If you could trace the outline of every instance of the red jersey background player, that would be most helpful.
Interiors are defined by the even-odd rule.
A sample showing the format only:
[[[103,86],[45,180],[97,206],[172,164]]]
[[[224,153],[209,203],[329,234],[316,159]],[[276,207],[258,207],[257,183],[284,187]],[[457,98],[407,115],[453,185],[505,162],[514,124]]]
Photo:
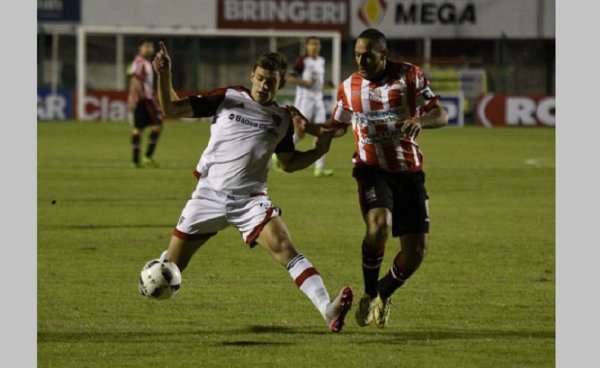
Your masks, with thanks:
[[[358,71],[354,73],[339,86],[337,100],[332,117],[334,124],[351,124],[355,140],[354,165],[353,173],[358,185],[359,199],[366,229],[362,244],[362,267],[365,292],[356,311],[356,318],[359,326],[366,326],[375,320],[378,327],[385,327],[389,316],[392,295],[419,267],[424,257],[429,229],[428,200],[423,169],[423,155],[416,140],[421,128],[438,128],[447,124],[448,117],[420,68],[411,64],[389,60],[385,36],[376,29],[367,29],[357,37],[354,52]],[[400,248],[387,274],[378,280],[386,242],[390,234],[400,238]]]
[[[130,119],[133,126],[131,135],[132,151],[132,164],[134,167],[151,166],[157,166],[153,156],[162,128],[162,113],[155,97],[154,86],[154,72],[150,61],[154,54],[154,46],[152,41],[144,39],[138,43],[137,52],[128,72],[130,82],[129,83],[128,106],[130,113]],[[149,140],[142,162],[140,162],[140,153],[142,136],[142,132],[146,127],[150,127]]]
[[[270,253],[276,261],[285,266],[298,288],[311,300],[333,332],[341,331],[347,311],[351,308],[353,294],[351,288],[345,287],[335,299],[331,300],[321,277],[311,262],[296,249],[286,226],[281,217],[280,209],[273,205],[267,193],[267,173],[272,154],[276,152],[283,170],[290,172],[303,169],[309,166],[329,149],[332,137],[330,133],[321,134],[313,149],[304,152],[296,151],[292,138],[293,132],[292,117],[301,117],[297,109],[280,107],[275,102],[278,90],[284,86],[287,65],[282,54],[273,52],[260,54],[250,75],[251,90],[240,86],[223,88],[201,95],[180,99],[173,90],[171,82],[170,58],[163,43],[153,62],[158,74],[159,99],[166,115],[177,118],[213,116],[209,143],[202,154],[196,169],[196,175],[199,180],[195,190],[182,211],[181,216],[173,232],[167,251],[163,252],[161,259],[172,261],[183,271],[194,254],[207,240],[229,225],[235,226],[240,232],[245,242],[252,247],[258,244]]]

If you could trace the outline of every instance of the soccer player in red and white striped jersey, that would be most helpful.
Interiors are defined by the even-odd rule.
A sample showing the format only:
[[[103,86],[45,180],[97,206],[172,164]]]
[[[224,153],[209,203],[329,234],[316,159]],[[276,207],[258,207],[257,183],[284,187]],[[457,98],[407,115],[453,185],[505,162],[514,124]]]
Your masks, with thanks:
[[[299,289],[311,300],[333,332],[341,331],[344,319],[352,304],[353,293],[351,287],[344,287],[336,298],[331,299],[321,277],[309,260],[296,249],[278,207],[274,206],[267,194],[267,175],[272,153],[276,154],[284,171],[291,172],[306,168],[328,151],[333,135],[329,133],[321,134],[313,149],[306,151],[297,151],[292,139],[293,131],[292,119],[303,116],[294,108],[279,107],[275,101],[278,90],[285,85],[286,62],[282,54],[273,52],[260,54],[250,75],[251,89],[238,86],[222,88],[200,95],[180,99],[172,88],[171,80],[170,59],[163,43],[153,63],[158,75],[159,99],[166,115],[175,118],[212,117],[211,136],[208,145],[202,154],[195,171],[198,182],[195,190],[182,211],[179,221],[175,227],[168,248],[161,258],[174,262],[183,271],[194,254],[209,238],[230,225],[235,225],[250,248],[258,244],[269,252],[275,260],[285,267]]]
[[[358,36],[354,51],[358,70],[340,84],[336,103],[332,116],[334,124],[352,126],[355,144],[353,175],[358,183],[359,199],[366,227],[366,233],[362,242],[362,263],[365,292],[356,313],[358,325],[365,326],[375,320],[378,327],[385,327],[388,320],[392,295],[419,267],[424,257],[429,229],[428,198],[424,184],[423,155],[416,140],[421,128],[438,128],[447,124],[447,114],[430,88],[429,83],[420,68],[409,63],[393,61],[387,58],[388,53],[385,36],[377,29],[367,29]],[[378,280],[386,242],[390,234],[400,238],[400,248],[389,271],[382,279]]]
[[[129,69],[128,74],[130,78],[129,83],[128,106],[130,111],[133,127],[131,134],[132,152],[132,165],[135,167],[142,167],[142,165],[157,167],[153,157],[162,129],[162,113],[155,96],[154,87],[154,72],[150,60],[154,54],[154,45],[151,40],[145,39],[138,43],[137,53]],[[149,139],[145,153],[141,161],[140,156],[142,133],[146,127],[150,127]]]

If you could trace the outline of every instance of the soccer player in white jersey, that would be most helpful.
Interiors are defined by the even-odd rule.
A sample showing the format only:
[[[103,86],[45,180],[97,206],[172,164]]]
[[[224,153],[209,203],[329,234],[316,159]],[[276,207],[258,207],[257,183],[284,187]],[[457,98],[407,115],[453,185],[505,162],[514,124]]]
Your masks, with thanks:
[[[361,326],[369,325],[374,319],[378,327],[383,328],[388,322],[392,295],[419,267],[424,257],[429,229],[428,198],[424,183],[423,157],[416,139],[422,128],[438,128],[447,124],[448,115],[439,102],[439,97],[434,94],[420,68],[411,64],[389,60],[385,36],[377,29],[367,29],[358,36],[354,49],[355,61],[359,69],[339,85],[337,100],[332,116],[333,124],[347,124],[352,126],[355,139],[354,167],[353,174],[358,183],[359,200],[366,228],[365,236],[362,241],[362,267],[365,292],[356,311],[357,323]],[[400,238],[400,249],[386,275],[378,280],[386,242],[390,234]]]
[[[316,37],[311,36],[306,39],[305,44],[305,55],[298,58],[293,66],[293,70],[287,80],[296,85],[294,106],[312,123],[317,124],[324,124],[326,120],[326,114],[323,99],[323,95],[325,68],[325,59],[320,55],[321,45],[320,40]],[[314,175],[317,177],[325,177],[333,175],[333,169],[325,169],[325,156],[323,155],[314,164]],[[304,130],[296,126],[293,138],[295,144],[304,137]]]
[[[290,172],[303,169],[309,166],[329,149],[332,137],[330,133],[321,134],[313,149],[303,152],[296,151],[292,138],[293,133],[292,116],[301,117],[296,108],[282,108],[275,103],[277,92],[285,83],[286,62],[282,54],[273,52],[260,55],[250,76],[251,90],[240,86],[221,88],[205,94],[179,99],[172,87],[171,80],[170,59],[164,44],[160,43],[161,49],[155,57],[153,63],[158,75],[159,99],[166,116],[176,118],[213,116],[210,140],[196,167],[196,176],[199,180],[195,190],[182,211],[181,216],[173,232],[168,248],[160,258],[175,262],[182,272],[193,255],[208,239],[229,225],[235,226],[240,232],[245,242],[252,248],[257,244],[265,249],[281,264],[286,267],[298,288],[311,300],[333,332],[341,331],[344,319],[352,304],[353,293],[351,287],[344,287],[332,301],[321,277],[309,260],[298,251],[292,241],[279,209],[273,205],[267,193],[267,173],[272,153],[277,154],[283,170]]]
[[[132,155],[132,165],[139,168],[143,166],[156,167],[157,165],[153,157],[162,129],[162,113],[155,96],[154,87],[154,72],[150,61],[154,53],[154,43],[150,40],[144,39],[138,43],[137,53],[128,70],[129,80],[128,106],[130,113],[130,117],[133,128],[131,133]],[[150,127],[147,147],[144,155],[140,162],[140,155],[142,135],[143,131],[146,127]]]

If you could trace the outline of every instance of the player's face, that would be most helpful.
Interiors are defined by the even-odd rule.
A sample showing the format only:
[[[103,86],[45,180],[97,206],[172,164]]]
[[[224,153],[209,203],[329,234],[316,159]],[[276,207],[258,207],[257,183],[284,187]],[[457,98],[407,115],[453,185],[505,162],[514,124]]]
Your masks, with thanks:
[[[354,55],[360,73],[363,78],[369,80],[375,77],[384,69],[387,50],[378,50],[374,41],[366,38],[358,38],[355,45]]]
[[[150,57],[154,55],[154,47],[153,43],[149,42],[144,42],[144,43],[140,45],[139,50],[140,55],[141,55],[144,57]]]
[[[251,75],[251,94],[254,100],[261,104],[267,104],[272,102],[276,97],[281,78],[280,73],[277,71],[270,70],[257,66]]]
[[[309,56],[318,56],[321,48],[321,45],[320,40],[316,39],[311,39],[307,41],[306,46],[306,54]]]

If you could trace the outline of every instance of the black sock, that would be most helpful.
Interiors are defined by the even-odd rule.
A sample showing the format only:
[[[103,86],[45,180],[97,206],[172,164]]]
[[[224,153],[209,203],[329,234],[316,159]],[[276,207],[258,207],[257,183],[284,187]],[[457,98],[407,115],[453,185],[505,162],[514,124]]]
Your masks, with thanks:
[[[132,145],[132,151],[133,155],[132,159],[135,164],[139,164],[140,160],[139,161],[140,151],[140,146],[141,136],[138,134],[133,134],[132,137],[131,141]]]
[[[160,134],[160,132],[151,132],[149,137],[149,141],[145,155],[146,157],[151,158],[155,150]]]
[[[369,247],[363,240],[362,247],[362,265],[365,293],[374,298],[377,296],[377,288],[380,269],[384,254],[384,246],[377,248]]]
[[[377,287],[379,295],[383,300],[387,299],[390,296],[400,287],[404,284],[404,283],[414,272],[414,270],[410,270],[403,261],[401,257],[401,251],[396,257],[393,262],[392,266],[388,272],[378,283]]]

